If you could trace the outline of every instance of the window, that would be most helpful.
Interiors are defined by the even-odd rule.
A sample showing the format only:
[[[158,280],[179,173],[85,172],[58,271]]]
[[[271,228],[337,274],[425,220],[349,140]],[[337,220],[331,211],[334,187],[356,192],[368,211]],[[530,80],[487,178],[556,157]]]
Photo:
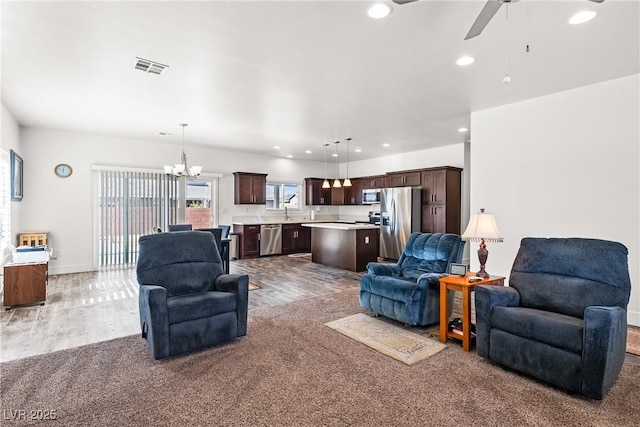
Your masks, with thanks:
[[[3,150],[0,150],[0,265],[9,260],[3,258],[9,255],[5,250],[11,242],[11,213],[10,190],[10,171],[9,154]]]
[[[283,183],[267,183],[266,188],[267,197],[266,204],[266,210],[284,210],[285,207],[289,210],[301,210],[301,185],[297,184]]]

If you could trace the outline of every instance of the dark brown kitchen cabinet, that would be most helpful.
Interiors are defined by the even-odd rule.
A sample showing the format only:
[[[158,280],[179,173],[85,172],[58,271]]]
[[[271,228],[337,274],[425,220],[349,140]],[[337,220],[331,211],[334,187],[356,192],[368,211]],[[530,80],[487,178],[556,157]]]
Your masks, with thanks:
[[[358,178],[353,178],[355,179],[351,179],[351,186],[346,187],[343,185],[338,188],[332,187],[331,192],[331,205],[358,205],[362,204],[362,180]]]
[[[358,178],[362,180],[362,189],[378,189],[386,187],[386,176],[382,175],[377,176],[373,176]]]
[[[308,253],[311,249],[311,229],[308,227],[304,227],[299,224],[283,224],[282,229],[282,254],[301,253]]]
[[[397,172],[387,173],[386,186],[389,187],[421,186],[421,171],[403,171],[401,172]]]
[[[447,218],[447,205],[422,205],[422,216],[421,231],[425,233],[446,233],[448,232],[456,234],[460,234],[460,231],[447,231],[447,227],[448,223]],[[449,221],[454,223],[456,221]],[[457,214],[459,217],[459,212]]]
[[[344,199],[345,197],[345,187],[341,186],[342,187],[332,187],[331,190],[331,205],[344,205],[345,203]]]
[[[318,178],[305,178],[306,200],[306,205],[312,206],[313,205],[332,205],[332,191],[331,187],[326,189],[322,188],[322,186],[324,179]]]
[[[350,179],[352,184],[350,187],[344,187],[344,195],[343,199],[345,205],[361,205],[363,200],[362,199],[363,181],[359,178]]]
[[[266,204],[266,180],[267,174],[250,173],[242,172],[234,172],[234,204]]]
[[[421,175],[422,197],[423,210],[422,219],[422,232],[450,233],[462,234],[460,218],[461,214],[461,175],[462,169],[451,167],[443,167],[441,168],[433,168],[422,170]]]
[[[233,233],[239,235],[240,245],[240,258],[257,258],[260,254],[260,225],[243,225],[233,224]]]

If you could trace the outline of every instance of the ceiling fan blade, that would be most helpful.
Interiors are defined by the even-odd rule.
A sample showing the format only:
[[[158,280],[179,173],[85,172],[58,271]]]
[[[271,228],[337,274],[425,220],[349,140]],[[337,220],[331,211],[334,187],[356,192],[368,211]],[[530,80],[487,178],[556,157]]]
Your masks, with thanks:
[[[483,30],[500,8],[504,2],[497,0],[488,0],[465,37],[465,40],[478,36]]]
[[[399,4],[404,4],[413,2],[418,0],[392,0],[394,3]],[[593,0],[596,1],[598,0]]]

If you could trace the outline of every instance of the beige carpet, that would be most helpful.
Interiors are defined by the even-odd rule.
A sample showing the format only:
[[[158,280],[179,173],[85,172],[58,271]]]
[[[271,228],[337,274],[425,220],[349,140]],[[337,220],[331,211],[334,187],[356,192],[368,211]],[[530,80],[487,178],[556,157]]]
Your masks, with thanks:
[[[627,347],[626,352],[636,355],[640,355],[640,327],[629,326],[627,336]]]
[[[640,415],[640,357],[628,355],[619,378],[603,401],[592,401],[502,368],[455,344],[412,366],[400,363],[326,327],[325,323],[362,312],[358,302],[358,288],[279,306],[250,310],[248,335],[229,344],[159,362],[153,360],[139,335],[132,336],[0,364],[0,418],[17,410],[56,410],[56,420],[42,422],[1,420],[0,425],[35,425],[72,427],[111,426],[215,427],[274,426],[300,427],[439,426],[636,426]]]
[[[348,317],[325,323],[326,326],[375,350],[407,365],[412,365],[431,356],[444,349],[446,345],[434,340],[403,329],[384,320],[367,315],[362,312]]]

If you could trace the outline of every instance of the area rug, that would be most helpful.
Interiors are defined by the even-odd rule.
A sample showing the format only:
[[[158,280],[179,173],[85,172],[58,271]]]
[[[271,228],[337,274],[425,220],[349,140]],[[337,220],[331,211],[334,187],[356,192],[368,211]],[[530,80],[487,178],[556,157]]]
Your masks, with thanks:
[[[249,283],[249,291],[260,289],[261,289],[261,287],[253,283]]]
[[[446,345],[406,330],[380,319],[359,313],[348,317],[326,323],[325,325],[344,335],[370,347],[379,352],[408,365],[412,365],[431,356],[444,349]]]
[[[632,354],[636,355],[640,355],[640,328],[631,326],[629,326],[627,334],[627,345],[626,352]]]

